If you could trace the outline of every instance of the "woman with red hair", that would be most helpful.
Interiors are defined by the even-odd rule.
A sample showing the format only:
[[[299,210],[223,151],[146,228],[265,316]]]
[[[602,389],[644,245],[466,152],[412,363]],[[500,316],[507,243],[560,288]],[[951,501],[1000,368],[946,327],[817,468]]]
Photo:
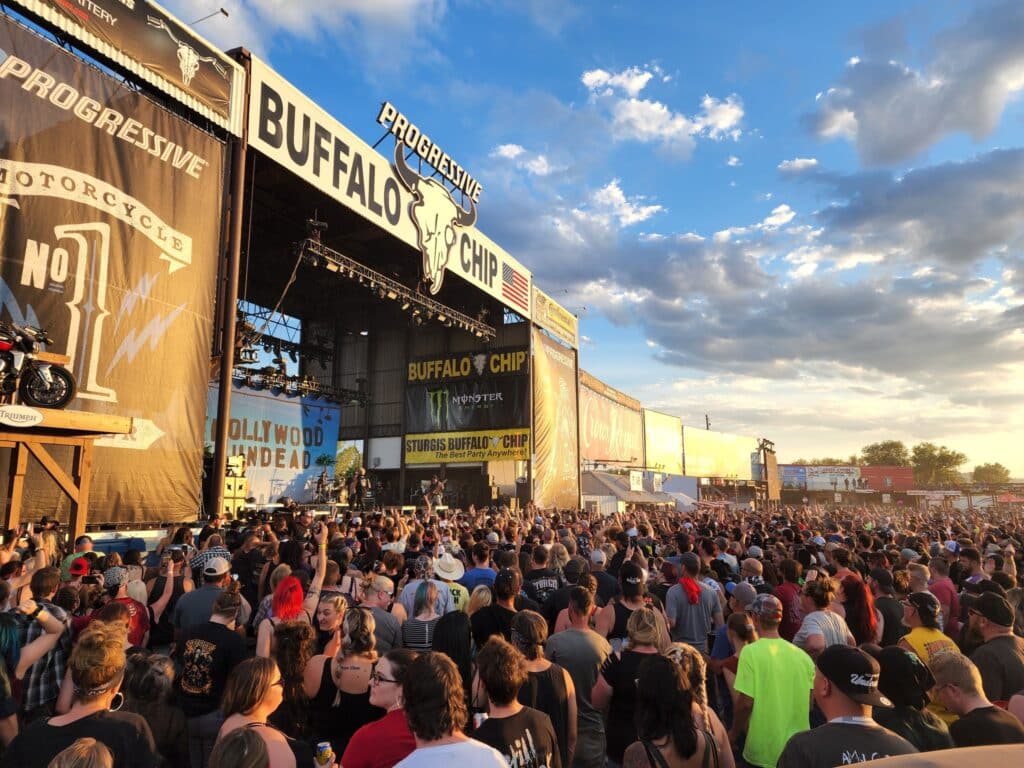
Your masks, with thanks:
[[[322,524],[316,536],[318,547],[318,554],[316,560],[316,571],[308,592],[304,595],[301,581],[293,576],[287,576],[279,582],[273,593],[270,614],[261,621],[257,629],[256,656],[270,658],[275,651],[275,628],[279,623],[287,621],[304,621],[312,625],[319,601],[321,589],[326,571],[327,557],[327,526]]]
[[[883,630],[881,614],[875,609],[871,591],[858,576],[848,575],[840,581],[839,599],[845,609],[845,619],[857,645],[868,643],[876,644],[880,642]]]

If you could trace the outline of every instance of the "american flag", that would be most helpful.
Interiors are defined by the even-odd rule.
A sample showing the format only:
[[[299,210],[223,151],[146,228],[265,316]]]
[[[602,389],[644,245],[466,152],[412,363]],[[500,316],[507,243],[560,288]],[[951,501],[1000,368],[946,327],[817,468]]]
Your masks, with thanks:
[[[502,296],[510,301],[525,312],[529,312],[529,282],[526,276],[513,268],[508,264],[504,262],[502,276]]]

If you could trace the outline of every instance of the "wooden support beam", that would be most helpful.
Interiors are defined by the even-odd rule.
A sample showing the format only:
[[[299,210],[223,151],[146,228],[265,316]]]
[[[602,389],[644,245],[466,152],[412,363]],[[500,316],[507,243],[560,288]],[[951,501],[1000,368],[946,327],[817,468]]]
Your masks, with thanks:
[[[88,516],[89,495],[91,483],[93,440],[84,440],[80,446],[75,449],[72,468],[73,478],[78,488],[78,499],[72,501],[69,517],[69,529],[73,540],[85,533],[86,524]]]
[[[72,480],[53,458],[42,444],[27,441],[23,443],[51,477],[73,501],[79,501],[79,490],[78,483]]]
[[[25,475],[27,470],[27,452],[17,442],[12,449],[10,465],[9,487],[7,496],[8,508],[5,517],[5,530],[18,527],[20,520],[20,513],[23,499]]]

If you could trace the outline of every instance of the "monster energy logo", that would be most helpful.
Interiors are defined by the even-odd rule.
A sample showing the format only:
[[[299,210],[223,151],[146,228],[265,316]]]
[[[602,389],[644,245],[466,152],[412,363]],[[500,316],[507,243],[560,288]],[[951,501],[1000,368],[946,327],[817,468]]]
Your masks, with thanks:
[[[431,422],[435,428],[442,428],[447,424],[449,403],[448,390],[444,388],[428,390],[429,406],[429,413]]]

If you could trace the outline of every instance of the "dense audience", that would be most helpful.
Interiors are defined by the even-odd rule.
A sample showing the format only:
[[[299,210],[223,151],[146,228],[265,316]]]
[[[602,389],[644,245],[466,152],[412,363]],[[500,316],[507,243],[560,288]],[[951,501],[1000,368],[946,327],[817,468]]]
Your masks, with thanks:
[[[0,554],[0,766],[81,766],[201,768],[369,768],[467,765],[524,768],[799,767],[842,765],[883,757],[975,746],[1024,743],[1024,589],[1017,585],[1024,523],[1019,509],[975,514],[890,507],[804,507],[757,513],[710,506],[691,513],[633,510],[606,517],[590,512],[490,509],[350,512],[328,520],[304,510],[228,522],[215,516],[197,534],[189,525],[171,526],[152,552],[100,552],[88,535],[67,542],[55,520],[7,533]]]

